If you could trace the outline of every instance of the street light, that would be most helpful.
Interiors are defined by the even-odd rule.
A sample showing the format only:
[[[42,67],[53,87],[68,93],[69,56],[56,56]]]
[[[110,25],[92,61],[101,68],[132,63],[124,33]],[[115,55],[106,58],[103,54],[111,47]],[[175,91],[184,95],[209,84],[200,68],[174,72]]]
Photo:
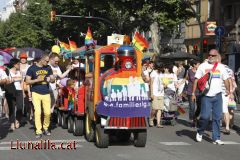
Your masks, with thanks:
[[[54,22],[56,16],[57,17],[70,18],[74,18],[89,19],[95,19],[103,21],[109,24],[117,31],[119,32],[117,33],[121,33],[121,31],[119,30],[119,26],[118,28],[114,23],[107,19],[101,17],[87,16],[81,16],[65,15],[57,15],[55,11],[51,11],[51,21],[53,20]]]

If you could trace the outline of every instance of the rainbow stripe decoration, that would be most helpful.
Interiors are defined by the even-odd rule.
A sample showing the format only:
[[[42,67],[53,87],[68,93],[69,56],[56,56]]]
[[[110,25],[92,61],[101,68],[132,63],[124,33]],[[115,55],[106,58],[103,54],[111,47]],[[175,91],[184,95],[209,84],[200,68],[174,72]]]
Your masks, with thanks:
[[[85,39],[85,45],[89,45],[94,44],[94,42],[90,28],[89,26],[88,29]]]
[[[74,99],[75,95],[73,89],[67,89],[69,90],[68,97],[68,110],[73,110],[74,108]]]
[[[69,40],[69,44],[71,52],[75,51],[77,49],[77,45],[76,42]]]
[[[138,50],[142,51],[147,48],[149,47],[149,45],[146,39],[144,37],[143,38],[139,32],[136,32],[133,38],[132,43],[134,47]]]
[[[229,98],[228,104],[228,108],[232,110],[236,110],[237,107],[236,104],[235,100],[233,98]]]
[[[220,71],[219,70],[215,70],[212,74],[212,78],[220,78]]]
[[[66,52],[70,51],[70,47],[67,43],[59,41],[58,41],[60,46],[61,52]]]

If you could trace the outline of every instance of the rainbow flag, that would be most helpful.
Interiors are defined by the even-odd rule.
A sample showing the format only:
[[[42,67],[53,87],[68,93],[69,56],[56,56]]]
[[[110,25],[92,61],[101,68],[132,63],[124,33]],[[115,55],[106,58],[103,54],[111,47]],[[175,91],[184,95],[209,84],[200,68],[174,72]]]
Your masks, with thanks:
[[[67,43],[59,41],[59,45],[60,45],[61,52],[66,52],[70,51],[70,47]]]
[[[133,38],[132,43],[135,48],[141,51],[149,47],[149,45],[146,39],[144,37],[143,38],[139,32],[136,32]]]
[[[94,42],[90,28],[89,26],[88,29],[85,39],[85,45],[95,44],[94,43]]]
[[[77,45],[76,42],[69,40],[69,44],[71,52],[75,51],[77,49]]]
[[[68,110],[73,110],[74,108],[74,97],[75,95],[73,91],[71,91],[73,90],[69,91],[68,96]]]

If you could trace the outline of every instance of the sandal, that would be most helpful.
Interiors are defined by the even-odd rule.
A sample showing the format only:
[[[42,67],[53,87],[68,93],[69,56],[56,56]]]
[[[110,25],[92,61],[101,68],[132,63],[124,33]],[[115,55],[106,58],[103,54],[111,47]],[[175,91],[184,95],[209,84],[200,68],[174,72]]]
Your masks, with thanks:
[[[164,128],[162,125],[158,124],[157,127],[158,128]]]
[[[154,125],[153,121],[150,121],[149,123],[149,127],[153,127]]]

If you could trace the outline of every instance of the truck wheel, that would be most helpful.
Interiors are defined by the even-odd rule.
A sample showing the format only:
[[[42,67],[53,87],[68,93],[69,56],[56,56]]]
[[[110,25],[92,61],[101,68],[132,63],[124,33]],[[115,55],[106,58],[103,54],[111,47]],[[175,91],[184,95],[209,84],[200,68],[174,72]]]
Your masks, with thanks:
[[[58,126],[62,126],[62,114],[60,110],[58,110],[57,117]]]
[[[67,113],[63,113],[62,116],[62,127],[63,129],[67,129],[68,125],[67,127],[67,120],[68,114]]]
[[[73,132],[73,126],[74,128],[73,121],[73,117],[71,116],[69,116],[67,123],[68,132],[71,133]]]
[[[58,122],[57,115],[58,117],[57,113],[58,115],[58,110],[55,108],[54,107],[53,113],[51,115],[51,122],[54,124],[58,123]]]
[[[88,142],[92,142],[94,139],[94,131],[93,124],[89,116],[89,114],[87,111],[85,122],[85,137]]]
[[[74,118],[73,127],[73,134],[76,136],[82,136],[84,131],[84,124],[83,119],[80,118],[80,117],[76,117]]]
[[[145,147],[147,138],[147,130],[145,129],[143,130],[138,130],[134,132],[134,145],[137,147]]]
[[[109,134],[106,133],[104,129],[105,128],[102,128],[100,124],[97,124],[96,127],[95,135],[96,139],[96,142],[95,143],[97,147],[102,148],[108,148],[109,144]]]

